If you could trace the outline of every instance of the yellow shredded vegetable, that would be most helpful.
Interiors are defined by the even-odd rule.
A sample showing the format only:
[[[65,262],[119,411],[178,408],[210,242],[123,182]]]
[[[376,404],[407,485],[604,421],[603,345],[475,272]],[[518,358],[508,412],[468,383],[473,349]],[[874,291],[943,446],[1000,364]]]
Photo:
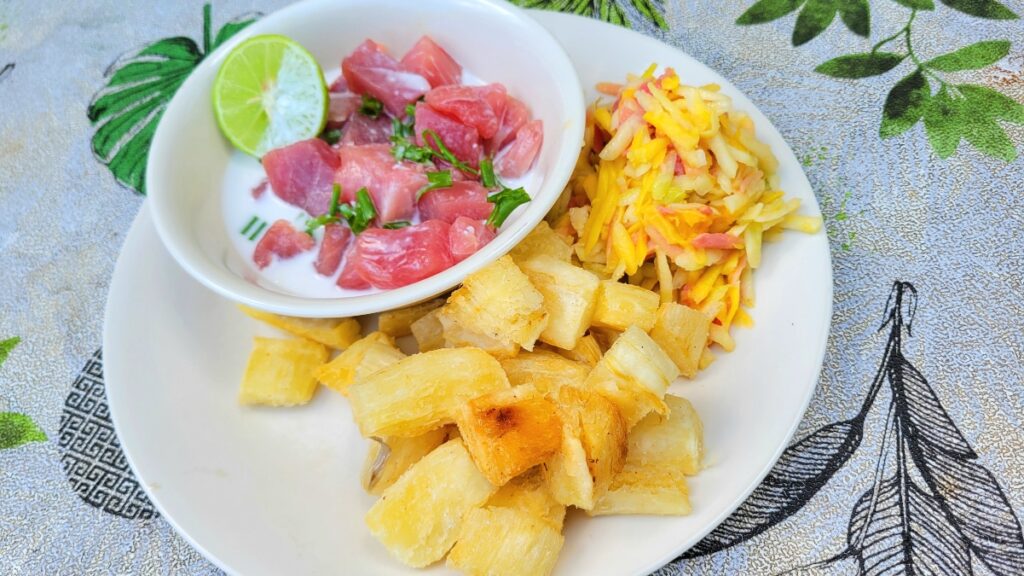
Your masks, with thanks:
[[[768,146],[756,138],[754,122],[748,115],[733,108],[731,99],[720,92],[718,85],[688,86],[670,67],[657,76],[654,63],[639,76],[629,75],[625,84],[602,83],[598,89],[615,100],[597,100],[589,110],[584,149],[569,186],[573,196],[561,230],[576,240],[575,252],[583,266],[617,280],[627,275],[631,283],[657,291],[663,302],[675,301],[703,311],[714,318],[709,340],[729,352],[735,346],[730,332],[732,325],[751,326],[754,321],[744,309],[754,306],[752,271],[761,264],[762,243],[784,229],[815,233],[823,226],[820,217],[797,214],[799,199],[787,199],[778,186],[777,161]],[[701,364],[711,363],[713,355],[708,351]]]

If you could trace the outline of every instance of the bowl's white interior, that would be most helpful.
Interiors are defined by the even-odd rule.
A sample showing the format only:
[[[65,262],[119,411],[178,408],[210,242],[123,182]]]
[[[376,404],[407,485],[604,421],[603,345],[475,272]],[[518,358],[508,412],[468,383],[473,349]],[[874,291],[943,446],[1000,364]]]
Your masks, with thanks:
[[[147,177],[156,226],[164,243],[181,266],[202,283],[227,297],[259,308],[300,316],[344,316],[368,313],[401,306],[433,296],[457,284],[467,274],[509,250],[540,220],[557,198],[570,175],[582,138],[584,107],[578,78],[562,48],[543,28],[513,6],[489,0],[356,0],[344,2],[313,1],[318,19],[301,18],[310,8],[306,3],[302,12],[288,8],[275,15],[272,22],[257,22],[202,63],[180,89],[164,115],[151,148]],[[247,36],[275,32],[296,39],[316,57],[324,69],[336,69],[342,59],[368,36],[385,45],[399,58],[422,34],[429,34],[465,67],[485,81],[501,82],[544,123],[544,143],[536,167],[544,176],[541,186],[529,191],[534,200],[510,216],[498,237],[478,253],[445,272],[404,288],[373,295],[318,300],[278,293],[243,278],[227,263],[235,253],[223,223],[220,198],[225,168],[234,149],[219,133],[210,102],[210,92],[216,72],[228,51]]]

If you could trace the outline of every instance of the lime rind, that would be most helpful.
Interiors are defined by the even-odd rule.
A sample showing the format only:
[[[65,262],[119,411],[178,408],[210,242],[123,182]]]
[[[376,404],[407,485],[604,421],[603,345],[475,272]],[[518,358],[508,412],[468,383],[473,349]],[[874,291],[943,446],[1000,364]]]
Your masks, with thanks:
[[[295,41],[280,35],[261,35],[249,39],[235,47],[224,60],[215,80],[212,94],[215,115],[222,132],[234,146],[250,155],[261,157],[270,150],[319,135],[326,122],[328,103],[327,86],[321,69],[312,55]]]

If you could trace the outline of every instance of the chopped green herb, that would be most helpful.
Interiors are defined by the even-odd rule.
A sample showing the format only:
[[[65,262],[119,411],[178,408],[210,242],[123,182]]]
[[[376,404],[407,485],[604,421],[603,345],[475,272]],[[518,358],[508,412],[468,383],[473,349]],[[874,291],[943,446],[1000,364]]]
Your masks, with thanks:
[[[246,225],[240,232],[244,236],[246,236],[249,240],[254,241],[267,226],[267,222],[262,220],[257,216],[253,216]]]
[[[326,142],[331,145],[337,144],[340,140],[342,135],[341,129],[336,128],[327,131],[322,134],[321,138]]]
[[[411,225],[410,221],[401,220],[385,223],[382,228],[390,230],[398,229],[410,226]]]
[[[361,105],[358,111],[361,114],[375,119],[379,117],[383,110],[383,104],[380,100],[363,93]]]
[[[252,216],[252,217],[241,231],[240,233],[243,235],[247,235],[252,227],[256,225],[259,220],[259,216]]]
[[[340,206],[340,213],[347,221],[353,233],[358,234],[363,232],[377,216],[377,211],[372,199],[364,186],[356,194],[356,201],[352,204],[345,204]]]
[[[488,202],[496,204],[493,210],[486,223],[498,229],[518,206],[530,201],[530,197],[522,187],[514,189],[504,188],[499,192],[493,194],[488,197]]]
[[[425,187],[418,192],[416,198],[418,200],[426,193],[435,189],[449,187],[453,185],[453,178],[450,170],[445,170],[443,171],[430,171],[426,173],[428,181],[428,186]]]
[[[266,221],[261,221],[258,228],[251,233],[248,238],[250,241],[254,241],[259,238],[262,233],[268,224]]]
[[[414,104],[408,104],[405,108],[405,112],[407,117],[411,119],[415,116],[416,108]]]
[[[432,151],[434,155],[446,161],[461,171],[469,174],[478,175],[479,171],[469,166],[461,161],[448,149],[435,131],[428,129],[423,131],[424,140],[429,142],[428,139],[433,142],[434,148]]]
[[[480,163],[480,175],[483,186],[489,189],[497,188],[500,184],[494,172],[493,163],[490,157],[485,157]]]

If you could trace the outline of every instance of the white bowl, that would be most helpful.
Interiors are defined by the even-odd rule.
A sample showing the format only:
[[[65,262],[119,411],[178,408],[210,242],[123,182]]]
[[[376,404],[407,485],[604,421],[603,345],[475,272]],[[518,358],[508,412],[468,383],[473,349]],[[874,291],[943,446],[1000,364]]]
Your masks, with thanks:
[[[179,90],[167,108],[152,143],[147,170],[147,185],[157,232],[172,256],[192,277],[223,296],[260,309],[301,317],[341,317],[372,313],[408,305],[436,295],[457,285],[464,277],[507,252],[544,218],[570,177],[582,143],[585,115],[583,93],[575,70],[563,48],[550,33],[521,10],[500,0],[358,0],[342,3],[325,0],[309,0],[276,12],[273,20],[253,24],[204,60]],[[528,191],[533,200],[516,211],[505,223],[498,236],[477,253],[449,269],[411,285],[373,294],[325,299],[304,297],[279,292],[246,279],[231,262],[238,258],[224,223],[221,198],[226,168],[235,151],[218,130],[209,95],[217,71],[229,51],[243,39],[266,32],[287,35],[305,46],[327,71],[337,67],[341,59],[368,37],[387,45],[394,54],[403,54],[423,33],[431,36],[468,70],[489,82],[500,82],[529,106],[534,117],[544,121],[544,142],[535,168],[542,176],[541,184]],[[318,18],[307,17],[314,10]]]

